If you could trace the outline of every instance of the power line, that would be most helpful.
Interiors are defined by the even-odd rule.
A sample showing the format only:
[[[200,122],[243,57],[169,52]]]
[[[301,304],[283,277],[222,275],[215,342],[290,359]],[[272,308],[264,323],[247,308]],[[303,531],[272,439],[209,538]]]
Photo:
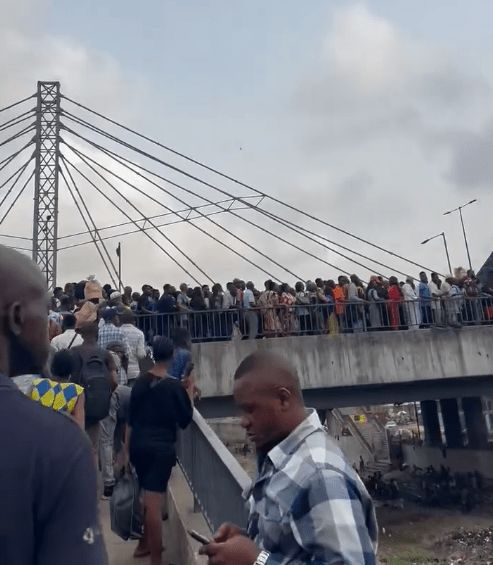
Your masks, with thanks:
[[[106,194],[83,173],[67,158],[61,153],[61,157],[64,163],[68,163],[75,170],[105,198],[114,206],[116,207],[119,212],[126,216],[129,220],[134,222],[134,225],[138,228],[156,245],[181,269],[198,284],[201,284],[199,280],[193,275],[183,266],[179,262],[175,257],[174,257],[148,233],[140,228],[136,222],[122,209],[117,206]],[[144,215],[127,199],[122,195],[123,198],[140,214],[146,219]],[[167,239],[174,248],[177,248],[172,241],[163,233],[159,230],[161,234]],[[118,190],[108,181],[106,181],[117,194],[119,194]],[[213,280],[210,276],[206,275],[207,279],[213,282]],[[201,273],[203,270],[199,269]]]
[[[62,126],[68,131],[72,132],[78,137],[84,140],[115,160],[119,164],[125,166],[135,174],[143,178],[155,186],[162,191],[183,203],[184,201],[147,177],[130,167],[125,163],[130,163],[134,166],[139,168],[190,194],[212,204],[212,201],[205,197],[197,194],[188,189],[137,164],[97,144],[78,134],[69,128]],[[264,232],[278,240],[311,257],[331,267],[347,274],[348,272],[317,256],[265,228],[238,214],[231,210],[225,209],[223,210],[242,220],[246,223]],[[238,236],[234,236],[240,241],[268,260],[275,264],[286,272],[298,279],[304,279],[296,274],[256,248]],[[108,169],[99,164],[97,165],[111,174],[112,174],[124,182],[129,183],[124,179]],[[218,223],[209,218],[210,222],[230,234],[228,230]],[[84,156],[94,162],[91,158],[86,155]],[[240,197],[239,202],[245,202]],[[195,224],[191,224],[199,229]]]
[[[63,95],[61,96],[73,104],[127,131],[198,166],[216,174],[223,178],[235,183],[277,203],[289,209],[335,230],[397,258],[425,270],[433,270],[412,260],[406,258],[352,233],[293,206],[279,199],[269,195],[250,185],[241,181],[184,154],[179,152],[120,123],[111,119],[104,115],[72,99]],[[146,155],[149,157],[172,169],[214,189],[219,190],[214,186],[182,170],[151,155]],[[144,154],[146,153],[133,147],[133,149]],[[124,144],[130,148],[130,144]],[[69,113],[64,112],[65,116]]]
[[[17,106],[31,99],[36,97],[36,93],[32,95],[25,98],[0,109],[0,113]]]
[[[207,219],[222,230],[276,265],[283,270],[296,278],[300,277],[279,263],[250,244],[240,237],[234,234],[218,223],[208,217]],[[242,254],[208,232],[195,224],[191,220],[187,220],[191,225],[215,241],[265,273],[270,277],[278,281],[281,280],[247,258]],[[72,150],[82,158],[82,156],[96,164],[102,169],[130,186],[162,207],[167,208],[162,203],[141,190],[137,187],[115,173],[94,160],[87,155],[82,153],[71,146],[64,141]],[[184,204],[186,203],[176,196],[167,191],[158,185],[155,185],[161,190]],[[155,184],[137,171],[130,169],[136,174],[142,177],[152,184]],[[214,201],[209,201],[210,205]],[[104,152],[104,148],[100,149]],[[103,180],[104,177],[100,175]],[[206,201],[208,200],[200,197]],[[200,211],[199,214],[203,215]]]
[[[69,184],[61,166],[60,167],[60,173],[78,210],[81,217],[88,230],[90,230],[89,224],[73,191]],[[116,281],[101,250],[98,245],[97,238],[93,235],[92,238],[95,246],[106,269],[113,284],[116,289]],[[74,187],[78,194],[80,200],[84,205],[87,208],[74,180],[65,163],[64,164],[65,167]],[[105,244],[101,242],[103,248],[107,255],[111,265],[116,273],[116,269],[106,248]],[[93,219],[86,208],[87,212],[92,224],[93,224],[96,235],[99,235]]]

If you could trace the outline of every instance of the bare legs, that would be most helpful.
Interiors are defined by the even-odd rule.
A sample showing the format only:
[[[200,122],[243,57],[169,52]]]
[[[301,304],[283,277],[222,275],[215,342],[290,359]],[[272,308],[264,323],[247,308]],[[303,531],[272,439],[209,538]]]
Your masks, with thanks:
[[[144,505],[144,536],[140,541],[134,555],[136,557],[142,556],[150,554],[151,560],[151,565],[162,565],[162,552],[163,548],[162,543],[162,493],[144,491],[143,497]]]

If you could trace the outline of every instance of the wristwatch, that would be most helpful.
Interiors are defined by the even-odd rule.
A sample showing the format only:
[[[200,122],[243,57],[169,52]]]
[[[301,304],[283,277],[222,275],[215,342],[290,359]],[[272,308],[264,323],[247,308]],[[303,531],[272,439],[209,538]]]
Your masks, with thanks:
[[[268,559],[270,555],[269,551],[262,550],[255,561],[253,565],[266,565]]]

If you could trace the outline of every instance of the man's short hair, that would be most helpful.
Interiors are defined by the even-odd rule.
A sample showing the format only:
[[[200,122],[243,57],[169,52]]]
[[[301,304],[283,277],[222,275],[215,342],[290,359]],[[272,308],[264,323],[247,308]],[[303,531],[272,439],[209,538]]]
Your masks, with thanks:
[[[69,313],[65,314],[64,313],[62,324],[63,329],[65,330],[70,329],[74,329],[76,326],[76,322],[77,320],[74,314]]]

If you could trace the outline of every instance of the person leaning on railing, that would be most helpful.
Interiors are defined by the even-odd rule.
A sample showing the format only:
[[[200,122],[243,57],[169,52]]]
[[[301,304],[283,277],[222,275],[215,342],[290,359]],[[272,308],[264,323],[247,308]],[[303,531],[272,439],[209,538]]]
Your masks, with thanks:
[[[249,516],[246,532],[234,524],[222,524],[216,533],[212,542],[202,547],[200,552],[209,557],[209,565],[279,565],[328,564],[375,565],[378,529],[372,501],[363,483],[324,429],[315,410],[305,408],[298,378],[295,371],[284,359],[267,352],[257,352],[247,357],[239,366],[234,376],[234,399],[242,414],[241,423],[257,450],[258,474],[247,493]]]

